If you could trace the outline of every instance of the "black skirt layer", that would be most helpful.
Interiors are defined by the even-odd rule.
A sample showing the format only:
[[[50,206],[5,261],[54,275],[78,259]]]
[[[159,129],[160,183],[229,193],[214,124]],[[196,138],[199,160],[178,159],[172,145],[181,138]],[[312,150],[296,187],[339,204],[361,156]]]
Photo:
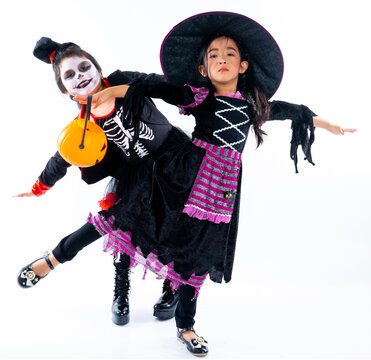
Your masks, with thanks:
[[[183,279],[188,280],[193,273],[198,276],[209,273],[211,280],[216,282],[229,281],[231,276],[237,232],[240,186],[240,178],[231,222],[218,224],[208,221],[190,217],[182,212],[190,192],[206,150],[196,146],[181,132],[174,128],[163,146],[153,158],[146,163],[145,170],[141,172],[143,176],[134,183],[129,192],[125,192],[120,201],[109,209],[100,213],[106,218],[112,215],[115,217],[115,225],[123,231],[130,231],[132,235],[132,243],[135,247],[139,246],[145,257],[154,250],[160,260],[164,265],[174,261],[174,270],[180,274]]]

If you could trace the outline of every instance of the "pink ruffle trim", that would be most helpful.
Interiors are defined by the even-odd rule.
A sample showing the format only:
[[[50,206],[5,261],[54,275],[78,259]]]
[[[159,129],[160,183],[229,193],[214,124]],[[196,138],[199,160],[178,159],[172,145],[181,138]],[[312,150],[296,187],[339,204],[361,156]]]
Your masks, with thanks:
[[[231,215],[224,215],[216,213],[212,213],[209,211],[203,210],[199,208],[197,208],[193,206],[186,206],[183,210],[182,212],[187,214],[188,216],[196,218],[200,220],[207,220],[218,224],[221,223],[229,223],[231,219]]]

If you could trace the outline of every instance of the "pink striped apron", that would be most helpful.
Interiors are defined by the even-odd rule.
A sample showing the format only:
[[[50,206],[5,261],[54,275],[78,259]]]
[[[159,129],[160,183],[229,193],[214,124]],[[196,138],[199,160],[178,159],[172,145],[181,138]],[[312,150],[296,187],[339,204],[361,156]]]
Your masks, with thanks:
[[[192,141],[196,146],[205,148],[206,152],[187,201],[182,212],[192,217],[217,223],[229,223],[233,212],[234,201],[237,189],[239,172],[241,167],[241,153],[233,150],[210,144],[197,138]]]

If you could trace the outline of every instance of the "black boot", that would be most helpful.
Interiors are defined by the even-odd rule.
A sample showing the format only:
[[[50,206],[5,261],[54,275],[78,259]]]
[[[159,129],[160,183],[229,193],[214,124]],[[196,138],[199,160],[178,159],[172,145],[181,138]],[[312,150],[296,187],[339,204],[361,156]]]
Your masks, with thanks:
[[[154,307],[154,311],[153,315],[161,320],[167,320],[173,318],[175,315],[176,308],[178,303],[178,290],[173,291],[170,286],[170,280],[165,279],[163,285],[163,292],[161,296],[155,304]]]
[[[130,272],[129,267],[130,261],[124,257],[128,255],[121,255],[119,261],[115,256],[114,260],[115,272],[115,281],[114,296],[112,306],[112,321],[117,325],[126,325],[129,321],[129,301],[128,296],[130,289]]]

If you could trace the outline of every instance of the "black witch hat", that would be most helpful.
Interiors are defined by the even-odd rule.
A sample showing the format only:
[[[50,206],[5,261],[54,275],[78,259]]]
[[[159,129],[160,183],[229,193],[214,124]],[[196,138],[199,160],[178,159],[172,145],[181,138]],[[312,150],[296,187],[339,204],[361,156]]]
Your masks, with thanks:
[[[196,15],[186,19],[174,27],[165,38],[162,44],[160,56],[162,69],[169,82],[180,85],[188,83],[193,84],[197,83],[198,77],[198,55],[202,46],[212,38],[223,35],[233,38],[243,50],[243,56],[249,61],[249,76],[253,84],[266,94],[268,98],[272,97],[280,85],[283,74],[283,58],[277,43],[267,30],[255,21],[243,15],[227,12],[209,12]]]

